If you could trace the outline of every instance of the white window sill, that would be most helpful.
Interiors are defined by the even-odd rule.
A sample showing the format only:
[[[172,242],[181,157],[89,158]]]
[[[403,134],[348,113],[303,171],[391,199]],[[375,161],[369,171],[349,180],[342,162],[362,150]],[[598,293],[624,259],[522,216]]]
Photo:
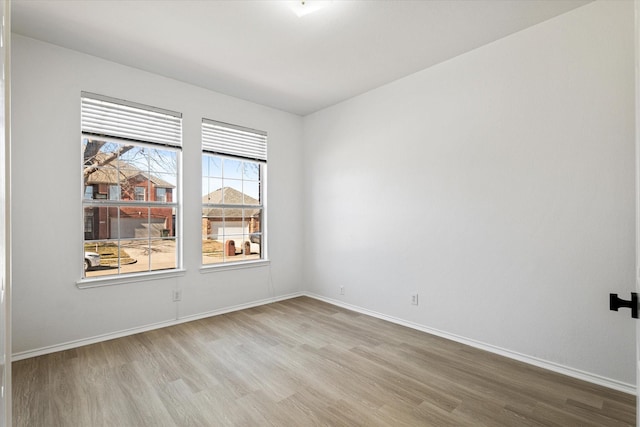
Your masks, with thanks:
[[[91,278],[82,279],[76,282],[76,286],[80,289],[85,289],[99,287],[125,284],[130,283],[148,281],[183,276],[187,271],[183,269],[174,269],[176,270],[153,272],[137,273],[133,274]]]
[[[211,265],[203,265],[200,269],[200,273],[205,274],[219,271],[232,270],[251,268],[266,266],[270,265],[270,262],[267,258],[262,260],[252,261],[242,261],[226,263]]]

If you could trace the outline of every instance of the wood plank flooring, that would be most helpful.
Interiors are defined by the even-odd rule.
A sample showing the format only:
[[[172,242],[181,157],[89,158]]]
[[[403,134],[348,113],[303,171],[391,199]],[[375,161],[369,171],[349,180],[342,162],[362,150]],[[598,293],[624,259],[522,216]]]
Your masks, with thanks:
[[[446,426],[624,426],[635,424],[635,397],[568,377],[311,299],[302,297],[13,363],[13,414],[15,426],[43,427],[66,426]]]

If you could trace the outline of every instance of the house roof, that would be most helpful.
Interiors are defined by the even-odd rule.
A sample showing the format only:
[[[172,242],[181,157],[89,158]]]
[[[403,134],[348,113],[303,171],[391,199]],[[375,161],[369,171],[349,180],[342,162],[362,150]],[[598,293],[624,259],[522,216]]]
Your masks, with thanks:
[[[243,193],[231,187],[222,187],[202,197],[202,203],[220,204],[253,205],[259,205],[260,203],[258,200]]]
[[[251,217],[259,214],[261,209],[249,205],[260,205],[259,201],[231,187],[222,187],[202,197],[202,203],[207,204],[248,205],[244,210],[244,218]],[[219,218],[223,216],[223,208],[204,208],[202,216]],[[242,208],[224,208],[224,217],[229,218],[242,218]]]
[[[149,180],[155,187],[166,188],[175,188],[175,185],[149,173],[143,171],[127,162],[119,160],[114,160],[92,172],[87,179],[87,184],[110,184],[114,185],[123,180],[127,181],[139,177],[143,180]]]

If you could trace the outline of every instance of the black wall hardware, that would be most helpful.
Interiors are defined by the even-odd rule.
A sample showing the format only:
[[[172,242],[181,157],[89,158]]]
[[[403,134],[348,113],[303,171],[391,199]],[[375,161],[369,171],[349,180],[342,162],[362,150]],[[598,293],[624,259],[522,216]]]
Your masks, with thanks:
[[[624,300],[619,298],[617,294],[610,294],[610,310],[614,311],[618,311],[619,308],[630,308],[632,318],[638,318],[638,294],[632,291],[631,296],[631,300]]]

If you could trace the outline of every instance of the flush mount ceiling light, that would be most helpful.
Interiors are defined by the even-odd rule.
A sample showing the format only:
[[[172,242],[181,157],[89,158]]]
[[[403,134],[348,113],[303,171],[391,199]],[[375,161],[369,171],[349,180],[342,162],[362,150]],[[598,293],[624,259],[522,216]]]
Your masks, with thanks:
[[[290,9],[299,17],[301,17],[317,11],[324,8],[328,6],[332,3],[332,0],[298,0],[296,1],[288,1],[287,3]]]

